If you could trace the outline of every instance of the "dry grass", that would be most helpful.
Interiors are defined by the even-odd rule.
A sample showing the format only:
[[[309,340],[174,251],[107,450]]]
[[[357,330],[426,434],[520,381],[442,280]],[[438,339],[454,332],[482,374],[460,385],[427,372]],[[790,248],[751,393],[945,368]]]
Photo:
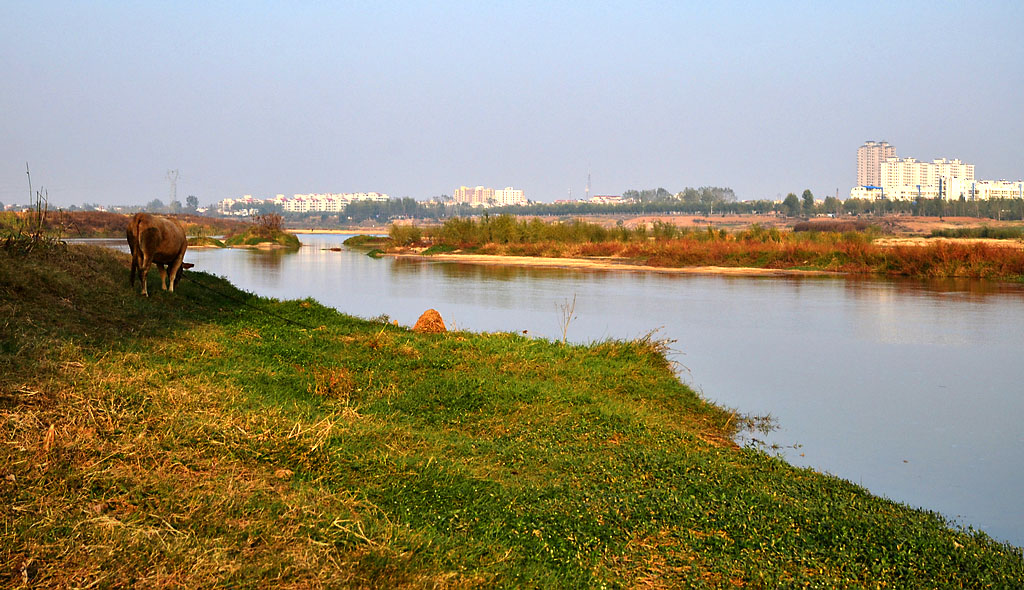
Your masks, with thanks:
[[[931,278],[942,277],[978,278],[1000,280],[1024,280],[1024,249],[999,247],[984,243],[959,243],[946,240],[933,240],[922,246],[892,247],[883,242],[876,244],[865,234],[806,233],[798,234],[776,233],[776,238],[763,233],[711,234],[705,232],[682,238],[643,241],[584,243],[543,242],[499,244],[490,243],[471,249],[476,254],[554,258],[607,258],[656,267],[677,268],[699,266],[742,268],[817,270],[846,273]]]

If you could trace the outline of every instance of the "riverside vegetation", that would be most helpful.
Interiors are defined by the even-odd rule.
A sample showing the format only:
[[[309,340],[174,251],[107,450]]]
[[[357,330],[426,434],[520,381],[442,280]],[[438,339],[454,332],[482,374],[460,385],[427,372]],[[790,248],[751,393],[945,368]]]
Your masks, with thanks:
[[[277,301],[239,291],[222,278],[190,271],[173,294],[154,289],[152,299],[139,298],[127,285],[128,255],[96,247],[44,242],[33,248],[11,247],[13,240],[0,253],[0,587],[225,587],[552,588],[705,587],[1020,587],[1024,582],[1022,551],[980,533],[953,529],[939,516],[873,496],[856,485],[731,442],[734,414],[705,402],[677,379],[656,338],[571,345],[506,333],[417,334],[386,321],[353,318],[309,300]]]
[[[6,231],[28,223],[36,223],[49,235],[58,235],[69,238],[124,238],[127,224],[132,215],[100,211],[77,211],[49,210],[46,215],[41,215],[39,211],[21,212],[0,212],[0,231]],[[242,231],[247,224],[241,220],[202,216],[193,214],[179,214],[171,216],[182,222],[188,236],[222,235]]]
[[[27,212],[0,212],[0,232],[5,232],[9,235],[35,233],[51,236],[73,238],[124,238],[130,215],[97,211],[82,211],[68,212],[60,210],[43,211],[41,207]],[[284,231],[281,216],[273,213],[254,215],[248,223],[239,220],[184,214],[170,215],[181,222],[189,239],[189,246],[214,247],[238,246],[244,247],[264,244],[288,248],[300,248],[300,243],[297,237]],[[213,235],[225,235],[225,240],[213,239]]]
[[[225,246],[251,246],[268,245],[293,249],[298,249],[301,245],[299,239],[294,235],[283,231],[282,215],[274,213],[269,213],[254,216],[253,223],[236,233],[227,237],[224,241]]]
[[[566,222],[547,223],[538,219],[518,220],[509,214],[493,217],[449,219],[440,227],[426,228],[396,224],[390,229],[391,252],[407,252],[416,247],[425,248],[424,254],[455,252],[499,255],[605,259],[659,267],[713,266],[825,271],[855,274],[932,278],[957,277],[1015,281],[1024,281],[1024,248],[1000,247],[983,243],[965,243],[937,240],[923,246],[885,246],[873,243],[882,234],[869,226],[843,222],[797,225],[802,231],[785,231],[757,226],[734,232],[711,228],[696,230],[656,221],[652,226],[610,228],[577,220]],[[1008,229],[990,233],[1009,238],[1021,236],[1019,231]]]

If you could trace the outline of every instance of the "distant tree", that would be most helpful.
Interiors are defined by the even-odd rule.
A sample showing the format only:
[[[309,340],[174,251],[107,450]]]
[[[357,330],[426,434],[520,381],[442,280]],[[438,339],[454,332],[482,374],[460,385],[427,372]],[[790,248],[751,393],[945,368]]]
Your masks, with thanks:
[[[843,207],[848,214],[859,215],[863,213],[867,210],[869,202],[863,199],[855,198],[850,198],[843,203]]]
[[[197,197],[193,195],[189,195],[186,199],[186,207],[189,211],[194,212],[198,209],[199,203]]]
[[[145,209],[149,211],[159,212],[165,210],[165,205],[160,199],[156,198],[151,201],[146,205]]]
[[[802,194],[803,207],[803,211],[805,215],[809,216],[813,216],[815,212],[815,202],[814,197],[812,193],[809,189],[805,189]]]
[[[175,199],[170,202],[168,206],[169,213],[177,214],[182,211],[182,205],[179,200]]]
[[[254,207],[259,215],[269,215],[282,213],[282,208],[280,204],[275,203],[272,201],[264,201],[259,203]]]
[[[672,200],[676,197],[664,188],[659,187],[658,189],[628,190],[623,193],[623,197],[633,199],[643,203],[652,203]]]
[[[709,205],[720,205],[724,203],[735,202],[736,198],[734,191],[728,188],[706,186],[698,189],[699,196],[699,200],[702,204]]]
[[[676,195],[676,198],[688,205],[698,204],[700,201],[700,194],[695,188],[689,187]]]
[[[841,212],[841,202],[836,197],[830,196],[825,198],[824,203],[824,208],[825,212],[831,214],[835,216],[839,216]]]
[[[800,199],[793,193],[789,193],[783,202],[783,208],[786,214],[791,217],[799,216],[801,207],[800,204]]]

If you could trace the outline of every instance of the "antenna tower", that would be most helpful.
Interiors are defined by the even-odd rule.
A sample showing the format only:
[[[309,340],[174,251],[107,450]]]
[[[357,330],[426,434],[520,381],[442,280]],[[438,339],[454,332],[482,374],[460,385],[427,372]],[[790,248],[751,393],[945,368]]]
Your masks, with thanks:
[[[591,188],[591,173],[588,165],[588,173],[587,178],[586,193],[585,197],[588,202],[590,198]]]
[[[179,176],[179,171],[176,169],[168,171],[166,177],[170,184],[170,200],[168,204],[169,206],[171,201],[172,202],[176,201],[176,187]]]

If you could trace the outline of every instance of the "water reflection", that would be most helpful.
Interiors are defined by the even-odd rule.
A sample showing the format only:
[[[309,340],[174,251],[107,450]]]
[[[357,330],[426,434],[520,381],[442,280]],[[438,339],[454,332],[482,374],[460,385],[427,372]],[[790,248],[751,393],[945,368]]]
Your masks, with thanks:
[[[245,249],[248,263],[252,266],[254,271],[266,274],[267,280],[274,281],[279,280],[283,265],[287,258],[299,256],[301,249],[297,250],[277,249]],[[309,258],[309,256],[303,256],[302,258]]]

